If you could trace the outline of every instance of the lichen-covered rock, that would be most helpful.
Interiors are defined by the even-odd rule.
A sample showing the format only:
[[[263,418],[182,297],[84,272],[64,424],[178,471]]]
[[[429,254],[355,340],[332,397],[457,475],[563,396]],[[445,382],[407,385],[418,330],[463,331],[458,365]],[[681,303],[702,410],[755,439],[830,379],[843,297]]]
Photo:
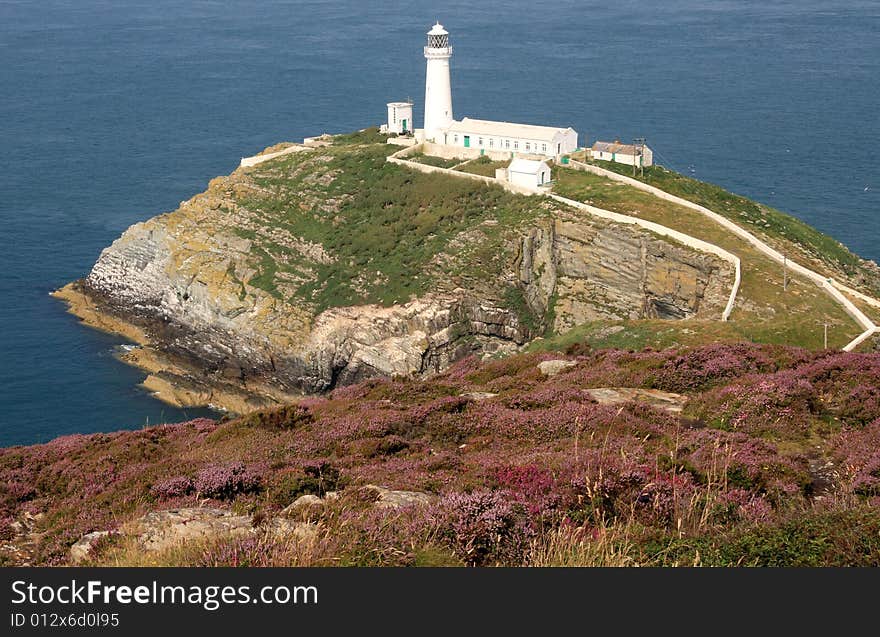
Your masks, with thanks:
[[[541,372],[541,373],[549,377],[552,377],[557,375],[563,371],[577,365],[576,361],[572,361],[557,359],[555,360],[549,360],[540,362],[537,366]]]
[[[621,404],[631,402],[642,402],[662,410],[678,414],[682,411],[687,399],[685,395],[653,389],[649,389],[626,387],[604,387],[600,388],[592,388],[584,390],[600,404]]]
[[[383,487],[375,485],[364,485],[363,490],[375,495],[375,504],[377,507],[395,509],[412,506],[423,506],[429,504],[433,498],[429,494],[421,492],[398,490],[393,490]]]
[[[96,531],[86,534],[71,546],[69,553],[69,562],[74,565],[82,563],[92,557],[92,549],[99,540],[109,536],[113,532],[104,530],[106,531]]]
[[[283,518],[291,517],[305,510],[307,510],[313,507],[320,507],[324,505],[324,501],[318,496],[311,494],[306,494],[299,497],[292,503],[280,511],[280,516]]]
[[[122,532],[127,535],[135,536],[143,549],[149,551],[159,551],[190,540],[202,540],[228,536],[243,536],[256,533],[250,516],[239,516],[223,509],[209,508],[181,508],[177,509],[150,512],[124,526]]]

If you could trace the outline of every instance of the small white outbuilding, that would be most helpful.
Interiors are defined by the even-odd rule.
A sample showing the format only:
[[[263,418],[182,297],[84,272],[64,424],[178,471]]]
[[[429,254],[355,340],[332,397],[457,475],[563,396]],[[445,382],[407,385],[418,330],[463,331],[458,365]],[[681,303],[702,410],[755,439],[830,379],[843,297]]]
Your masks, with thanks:
[[[386,127],[387,132],[392,133],[401,134],[412,133],[414,129],[413,120],[413,103],[408,101],[406,102],[391,102],[387,104],[388,116]]]
[[[596,141],[590,150],[590,156],[594,159],[609,161],[631,165],[648,167],[653,165],[653,151],[646,145],[623,144],[618,141],[610,142]]]
[[[507,179],[511,184],[534,188],[550,183],[551,177],[550,167],[543,161],[518,158],[512,161],[508,167],[507,172]]]

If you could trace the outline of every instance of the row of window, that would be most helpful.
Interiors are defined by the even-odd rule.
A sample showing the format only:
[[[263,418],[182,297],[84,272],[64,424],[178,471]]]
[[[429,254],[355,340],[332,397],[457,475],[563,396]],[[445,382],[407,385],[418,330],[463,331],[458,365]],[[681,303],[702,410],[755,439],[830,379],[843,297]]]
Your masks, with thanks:
[[[527,153],[534,149],[534,152],[539,152],[539,143],[526,141],[524,144],[524,149]],[[497,148],[507,150],[511,149],[511,139],[499,139]],[[488,148],[495,149],[496,138],[488,138]],[[512,146],[513,150],[519,150],[520,140],[512,140]],[[547,153],[547,143],[540,143],[540,152]],[[477,137],[478,147],[484,147],[484,137]],[[460,135],[456,134],[453,137],[453,143],[458,144]],[[471,136],[463,136],[468,138]]]

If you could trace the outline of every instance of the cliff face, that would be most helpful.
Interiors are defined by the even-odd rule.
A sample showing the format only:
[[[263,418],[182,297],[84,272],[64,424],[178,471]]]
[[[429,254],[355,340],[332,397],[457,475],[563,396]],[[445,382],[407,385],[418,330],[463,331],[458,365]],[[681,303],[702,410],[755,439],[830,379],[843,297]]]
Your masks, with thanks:
[[[543,199],[520,197],[440,175],[421,175],[384,163],[384,145],[364,144],[315,149],[213,180],[207,191],[182,204],[178,210],[133,226],[103,252],[87,278],[78,283],[74,311],[86,315],[85,306],[143,331],[144,349],[130,357],[153,374],[146,383],[174,402],[215,403],[238,410],[376,376],[434,373],[465,355],[514,351],[545,329],[562,330],[593,318],[680,317],[720,314],[730,276],[726,264],[632,227],[619,227],[592,219]],[[187,386],[190,392],[174,393],[173,387]]]
[[[564,214],[539,228],[532,228],[524,238],[519,273],[530,306],[542,313],[555,301],[553,331],[562,332],[582,322],[599,319],[643,318],[682,319],[723,306],[726,290],[725,283],[730,280],[727,265],[712,256],[694,251],[633,227],[612,225]]]

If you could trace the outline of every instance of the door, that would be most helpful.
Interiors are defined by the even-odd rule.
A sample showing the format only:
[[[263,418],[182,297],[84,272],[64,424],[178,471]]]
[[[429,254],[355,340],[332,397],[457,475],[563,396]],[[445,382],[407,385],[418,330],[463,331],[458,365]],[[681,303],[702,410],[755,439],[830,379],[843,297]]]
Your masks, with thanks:
[[[470,146],[470,137],[466,135],[464,137],[464,147],[469,148]]]
[[[402,131],[405,132],[407,131],[407,119],[402,119]]]

